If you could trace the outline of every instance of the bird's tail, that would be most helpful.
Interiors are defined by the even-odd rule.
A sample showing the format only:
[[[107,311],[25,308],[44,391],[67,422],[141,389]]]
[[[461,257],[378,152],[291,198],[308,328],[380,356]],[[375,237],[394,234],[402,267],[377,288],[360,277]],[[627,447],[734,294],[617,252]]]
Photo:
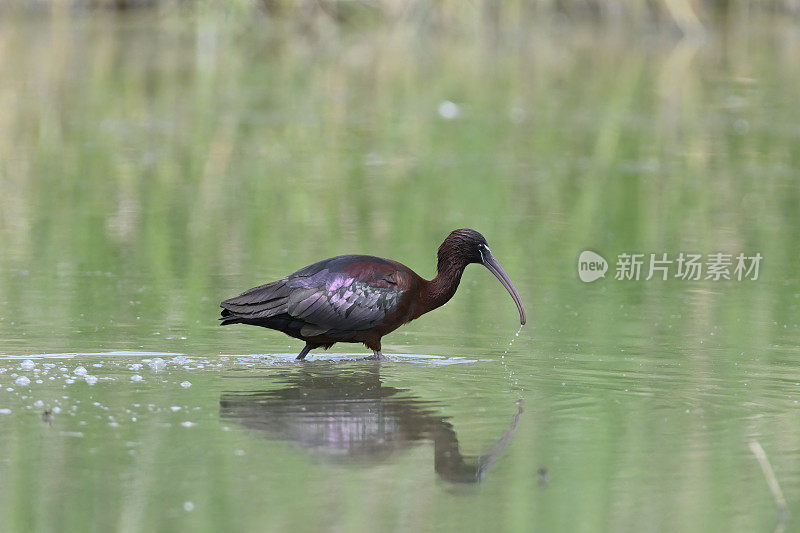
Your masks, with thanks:
[[[283,313],[287,311],[288,298],[291,292],[290,288],[286,286],[286,279],[253,288],[236,297],[225,300],[220,304],[223,309],[221,313],[221,325],[241,323],[250,323],[254,320],[263,319]]]
[[[223,309],[221,313],[221,317],[219,318],[221,326],[232,324],[242,323],[242,318],[233,314],[227,309]]]

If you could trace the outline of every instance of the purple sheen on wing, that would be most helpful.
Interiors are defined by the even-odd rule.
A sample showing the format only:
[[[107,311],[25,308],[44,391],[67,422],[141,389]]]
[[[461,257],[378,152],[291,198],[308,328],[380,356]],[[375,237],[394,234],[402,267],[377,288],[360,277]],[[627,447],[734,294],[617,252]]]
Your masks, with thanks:
[[[342,277],[338,276],[332,280],[329,280],[326,289],[330,292],[338,290],[342,285],[343,283]]]
[[[354,279],[344,275],[338,275],[331,280],[328,280],[327,290],[330,292],[336,291],[340,288],[350,286]]]

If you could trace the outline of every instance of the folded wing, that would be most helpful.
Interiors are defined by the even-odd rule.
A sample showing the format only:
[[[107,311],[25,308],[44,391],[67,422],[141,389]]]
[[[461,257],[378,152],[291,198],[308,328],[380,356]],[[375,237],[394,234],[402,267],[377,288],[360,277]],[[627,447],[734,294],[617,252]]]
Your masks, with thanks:
[[[307,336],[320,335],[328,332],[365,330],[380,324],[386,316],[396,309],[402,292],[395,284],[383,277],[360,279],[338,272],[333,272],[326,268],[314,272],[306,268],[284,279],[248,290],[239,296],[222,302],[223,312],[223,321],[254,321],[285,314],[304,323],[300,333]]]

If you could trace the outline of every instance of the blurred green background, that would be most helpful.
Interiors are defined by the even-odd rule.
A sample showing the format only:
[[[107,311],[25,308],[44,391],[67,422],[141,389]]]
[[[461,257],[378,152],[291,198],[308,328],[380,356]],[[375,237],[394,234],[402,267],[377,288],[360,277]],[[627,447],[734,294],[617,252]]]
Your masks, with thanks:
[[[763,530],[782,525],[761,471],[746,445],[753,438],[764,445],[794,515],[800,515],[800,373],[798,367],[800,144],[800,28],[796,2],[420,2],[119,2],[4,3],[0,8],[0,348],[0,409],[0,478],[0,512],[11,530],[289,529],[474,530]],[[380,382],[414,400],[453,425],[466,452],[480,455],[503,435],[521,398],[526,409],[509,447],[476,490],[458,490],[434,474],[432,453],[422,443],[363,468],[334,466],[275,438],[228,426],[218,412],[222,392],[274,390],[308,383],[296,366],[237,365],[226,356],[298,352],[301,343],[265,329],[216,326],[219,300],[328,256],[363,252],[399,260],[427,278],[435,274],[435,249],[458,226],[480,230],[526,302],[529,323],[516,338],[516,310],[507,293],[485,270],[470,266],[454,300],[384,339],[384,353],[468,357],[473,363],[446,365],[394,360],[380,369]],[[587,248],[613,261],[618,253],[744,253],[764,256],[757,281],[578,281],[576,259]],[[61,366],[94,365],[117,381],[14,385],[21,355],[76,353]],[[186,354],[205,368],[168,367],[168,378],[129,383],[130,368],[149,353]],[[357,389],[371,362],[319,363],[319,381],[353,374]],[[43,425],[35,400],[82,406]],[[183,428],[168,408],[177,401],[198,412],[197,427]],[[135,422],[110,426],[94,401]],[[337,345],[332,352],[366,351],[354,345]],[[537,471],[546,466],[550,483],[539,485]],[[195,384],[185,391],[173,385],[186,378]],[[197,507],[188,513],[181,505],[190,496]]]

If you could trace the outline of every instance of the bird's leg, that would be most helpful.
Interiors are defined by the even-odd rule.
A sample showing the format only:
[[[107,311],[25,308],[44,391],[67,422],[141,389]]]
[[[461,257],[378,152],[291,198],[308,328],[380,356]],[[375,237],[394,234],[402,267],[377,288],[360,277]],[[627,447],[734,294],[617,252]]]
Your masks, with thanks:
[[[307,343],[306,344],[296,358],[296,360],[303,360],[313,347],[311,344]]]
[[[368,359],[379,360],[384,360],[383,354],[381,352],[381,346],[380,337],[376,337],[378,336],[365,340],[364,343],[369,349],[373,350],[373,356],[366,358]]]

